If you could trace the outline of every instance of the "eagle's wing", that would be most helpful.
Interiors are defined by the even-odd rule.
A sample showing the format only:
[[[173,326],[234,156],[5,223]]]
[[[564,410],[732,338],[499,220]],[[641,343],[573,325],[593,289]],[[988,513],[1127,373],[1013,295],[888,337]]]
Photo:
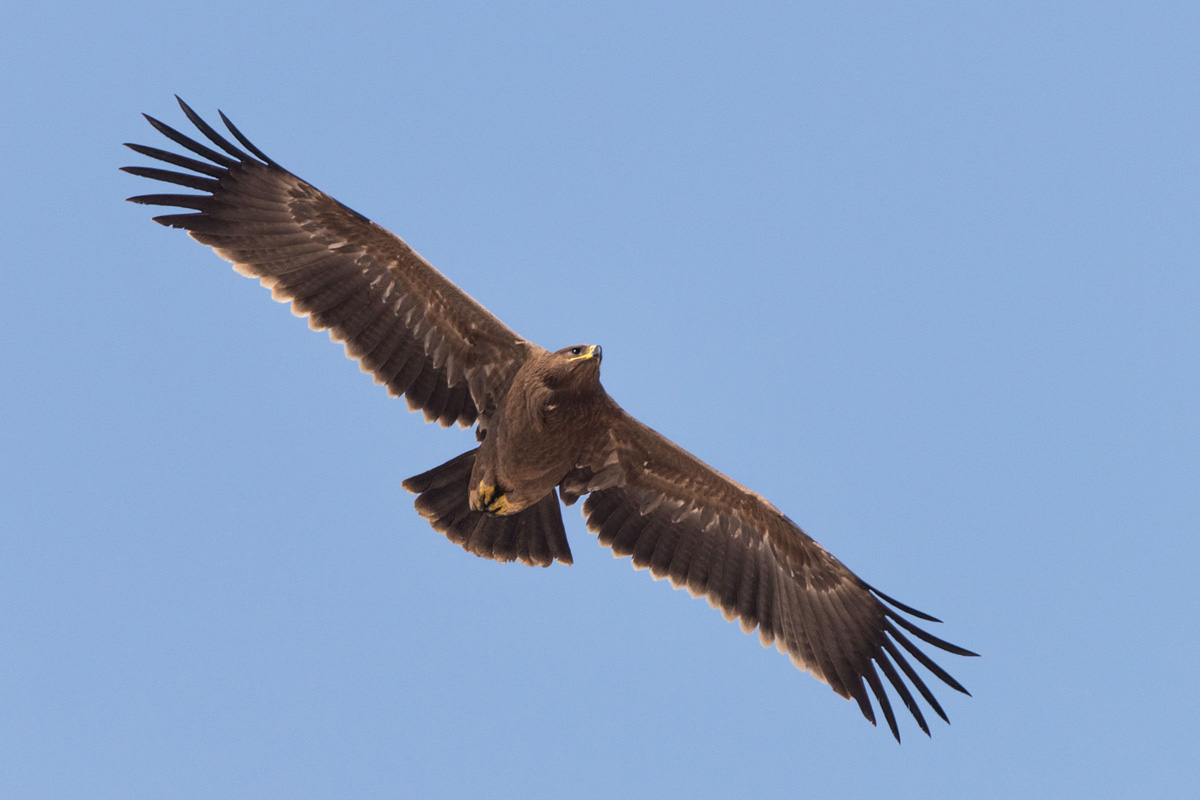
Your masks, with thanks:
[[[259,150],[221,114],[228,129],[249,154],[227,140],[180,100],[185,115],[218,151],[194,140],[151,117],[146,118],[158,131],[202,160],[138,144],[126,145],[137,152],[186,171],[126,166],[125,172],[197,190],[203,194],[152,194],[129,198],[136,203],[177,207],[193,211],[154,217],[160,224],[187,229],[192,237],[233,263],[237,272],[260,279],[278,301],[291,301],[293,313],[308,317],[312,329],[329,329],[331,338],[345,343],[346,351],[394,395],[405,394],[409,407],[442,424],[469,426],[495,406],[531,346],[430,265],[398,237],[285,170]]]
[[[887,693],[875,667],[884,674],[926,735],[930,728],[901,673],[941,718],[948,719],[935,697],[907,659],[904,651],[949,686],[966,693],[961,685],[917,647],[904,632],[942,650],[961,655],[976,655],[922,631],[898,612],[937,622],[934,618],[893,600],[864,582],[764,498],[723,475],[609,402],[610,433],[563,482],[560,493],[567,504],[590,492],[582,510],[590,530],[618,556],[631,555],[635,568],[648,568],[656,579],[667,578],[674,586],[705,597],[729,619],[737,618],[746,633],[758,628],[761,641],[789,655],[794,663],[829,684],[839,695],[856,700],[864,716],[874,724],[875,716],[866,687],[875,695],[894,736],[899,740],[898,728]]]

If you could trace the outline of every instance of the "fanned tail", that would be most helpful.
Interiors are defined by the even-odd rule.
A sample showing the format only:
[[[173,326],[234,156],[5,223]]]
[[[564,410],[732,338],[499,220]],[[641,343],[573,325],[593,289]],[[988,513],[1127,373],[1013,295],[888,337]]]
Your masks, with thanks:
[[[568,565],[573,563],[563,524],[557,493],[553,491],[534,505],[516,514],[501,516],[469,509],[469,485],[478,447],[426,472],[408,479],[402,484],[405,489],[418,495],[415,508],[439,532],[471,553],[485,558],[507,562],[516,560],[527,565],[548,566],[556,560]]]

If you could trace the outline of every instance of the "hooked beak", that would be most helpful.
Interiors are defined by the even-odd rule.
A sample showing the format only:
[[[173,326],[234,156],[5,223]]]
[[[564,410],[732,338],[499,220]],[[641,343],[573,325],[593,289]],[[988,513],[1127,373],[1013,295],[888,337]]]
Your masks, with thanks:
[[[584,360],[594,358],[599,362],[602,358],[602,348],[598,345],[589,345],[587,351],[577,356],[575,356],[569,359],[571,361]]]

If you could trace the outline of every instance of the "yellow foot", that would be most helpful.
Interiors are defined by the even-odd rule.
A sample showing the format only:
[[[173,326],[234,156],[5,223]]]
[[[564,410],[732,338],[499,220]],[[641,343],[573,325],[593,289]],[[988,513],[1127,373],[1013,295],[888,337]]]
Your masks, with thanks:
[[[506,494],[497,494],[497,486],[486,484],[481,482],[477,494],[477,503],[478,507],[490,513],[503,515],[508,513],[510,506]]]

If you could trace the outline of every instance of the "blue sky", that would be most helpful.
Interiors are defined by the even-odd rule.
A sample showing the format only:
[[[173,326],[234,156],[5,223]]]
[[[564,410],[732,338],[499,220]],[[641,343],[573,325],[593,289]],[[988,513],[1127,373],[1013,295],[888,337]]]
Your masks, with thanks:
[[[202,6],[17,4],[0,30],[4,252],[0,363],[0,796],[19,797],[1186,797],[1198,783],[1200,423],[1200,11],[1188,4],[680,4],[343,4],[211,2]],[[902,720],[903,745],[708,607],[610,556],[567,509],[575,566],[540,570],[479,560],[446,541],[417,516],[399,482],[472,446],[470,433],[428,426],[377,387],[334,346],[211,253],[122,199],[150,189],[116,168],[139,161],[121,142],[161,143],[139,112],[181,124],[175,92],[208,117],[220,107],[275,160],[397,233],[515,329],[545,346],[601,342],[604,386],[632,413],[775,503],[871,584],[946,621],[935,632],[984,656],[942,660],[975,696],[940,695],[953,723],[925,736]]]

